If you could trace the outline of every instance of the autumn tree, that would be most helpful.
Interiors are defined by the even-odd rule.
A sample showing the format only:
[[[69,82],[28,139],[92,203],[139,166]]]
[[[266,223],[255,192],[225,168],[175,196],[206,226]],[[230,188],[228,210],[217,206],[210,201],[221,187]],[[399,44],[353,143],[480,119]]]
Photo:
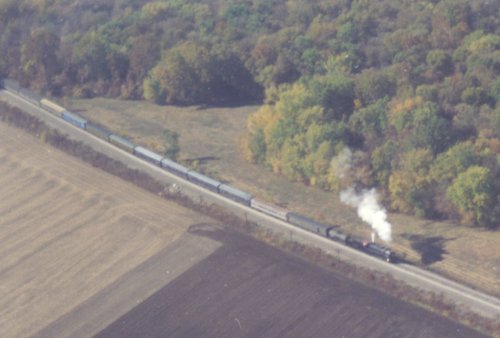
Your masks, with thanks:
[[[311,78],[290,86],[286,85],[281,87],[277,94],[273,94],[270,104],[263,107],[249,118],[250,141],[251,149],[265,151],[265,157],[254,153],[250,158],[263,160],[267,164],[276,172],[284,174],[292,179],[323,187],[329,190],[330,186],[328,178],[331,159],[342,145],[350,142],[350,133],[346,122],[354,107],[354,86],[351,80],[340,74],[335,75],[327,74]]]
[[[151,34],[138,36],[132,39],[129,55],[130,65],[127,75],[128,95],[124,96],[131,98],[141,98],[143,91],[143,83],[148,73],[155,65],[160,58],[160,49],[155,37]]]
[[[428,174],[433,158],[431,152],[427,149],[418,149],[407,152],[403,155],[400,161],[399,168],[394,171],[390,176],[389,181],[389,190],[391,198],[391,206],[396,210],[407,213],[412,213],[418,216],[424,216],[432,213],[432,201],[433,185]]]
[[[435,154],[446,148],[449,144],[452,138],[452,131],[450,122],[439,115],[438,107],[436,103],[423,101],[421,97],[416,97],[400,101],[393,102],[388,115],[390,125],[394,127],[397,133],[400,141],[406,149],[424,148],[429,149]]]
[[[220,52],[216,49],[210,50],[206,47],[192,44],[184,44],[168,51],[159,63],[151,71],[144,83],[145,98],[152,98],[159,103],[179,103],[183,104],[202,103],[214,103],[253,100],[260,97],[261,90],[254,80],[237,55],[231,52]]]

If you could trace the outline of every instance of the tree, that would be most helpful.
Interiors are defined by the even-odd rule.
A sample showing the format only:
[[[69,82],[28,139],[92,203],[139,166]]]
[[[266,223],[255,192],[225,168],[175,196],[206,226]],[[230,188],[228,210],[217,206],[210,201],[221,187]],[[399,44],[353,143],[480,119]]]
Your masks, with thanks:
[[[78,83],[85,83],[102,79],[110,79],[110,72],[107,63],[107,56],[110,45],[103,36],[96,31],[90,31],[81,38],[74,46],[72,58],[72,63],[76,66],[78,75],[77,79]]]
[[[321,104],[325,101],[330,103],[331,97],[323,92],[318,93],[315,89],[320,87],[312,80],[290,86],[283,86],[279,91],[274,105],[266,105],[249,117],[248,126],[250,132],[247,144],[251,160],[264,160],[277,173],[282,173],[291,179],[320,185],[326,187],[328,166],[335,147],[346,139],[347,129],[345,122],[332,119],[327,116],[326,110]],[[336,102],[331,101],[334,107]],[[264,151],[266,156],[261,156]]]
[[[449,48],[456,47],[458,41],[470,31],[470,25],[472,20],[471,15],[471,10],[469,2],[465,0],[442,0],[436,5],[432,19],[432,28],[431,39],[433,42],[435,47],[442,48]]]
[[[263,163],[265,159],[267,146],[266,146],[264,133],[263,129],[257,129],[254,135],[250,139],[248,144],[250,157],[249,160],[254,163]]]
[[[373,148],[384,139],[384,133],[386,132],[388,123],[386,113],[388,105],[388,98],[380,99],[370,105],[367,106],[355,111],[351,116],[349,120],[350,129],[360,134],[364,138],[366,146]]]
[[[464,172],[459,174],[447,191],[447,196],[456,207],[461,215],[463,221],[475,225],[489,225],[494,219],[492,214],[495,209],[498,198],[495,188],[495,182],[493,176],[488,168],[480,166],[471,166]]]
[[[317,76],[312,78],[307,84],[308,87],[315,105],[321,106],[325,111],[326,115],[325,116],[326,120],[341,120],[344,118],[348,118],[354,109],[354,82],[350,79],[340,74],[331,74],[324,76]]]
[[[394,171],[390,176],[389,181],[389,190],[391,197],[391,206],[396,210],[407,213],[413,213],[418,216],[428,215],[433,212],[432,205],[432,201],[433,185],[429,178],[428,172],[433,159],[431,152],[427,149],[417,149],[408,152],[403,155],[399,169]]]
[[[373,175],[375,179],[379,186],[386,187],[388,186],[390,176],[393,168],[393,164],[398,155],[399,145],[395,141],[391,140],[387,140],[385,143],[377,147],[372,151],[371,156],[371,164]]]
[[[21,64],[25,75],[28,81],[30,81],[32,86],[39,90],[45,89],[50,85],[60,69],[57,53],[59,49],[60,39],[55,33],[45,28],[37,28],[32,31],[27,39],[23,43],[21,47]]]
[[[447,148],[452,137],[451,124],[445,119],[438,115],[438,107],[435,103],[427,102],[413,112],[412,131],[409,140],[414,148],[426,148],[431,149],[434,154],[438,153]]]
[[[377,71],[372,69],[368,69],[359,74],[356,79],[355,86],[356,96],[362,101],[364,105],[368,105],[376,101],[385,97],[391,97],[395,95],[396,91],[396,83],[393,77],[389,75],[386,71]]]
[[[155,37],[152,35],[142,35],[132,39],[131,49],[129,53],[130,64],[127,76],[127,83],[130,88],[129,98],[140,98],[143,91],[143,83],[148,73],[154,66],[160,57],[160,49]]]
[[[444,51],[439,49],[435,49],[428,52],[426,59],[426,62],[432,73],[436,78],[440,79],[447,75],[451,74],[453,71],[453,63],[450,55]]]
[[[178,154],[180,150],[179,141],[179,134],[176,132],[172,131],[168,129],[163,130],[164,149],[165,147],[164,155],[169,158],[175,160],[177,159]]]
[[[149,75],[151,79],[145,84],[149,85],[148,93],[153,85],[159,84],[157,92],[164,93],[165,102],[158,103],[179,103],[183,104],[240,102],[244,100],[253,100],[261,98],[262,93],[261,88],[257,85],[239,57],[233,52],[220,52],[225,48],[215,48],[211,50],[205,46],[199,46],[192,43],[187,43],[167,51],[162,59],[151,71]],[[162,99],[162,94],[154,96]]]
[[[432,165],[430,173],[433,179],[437,182],[442,182],[450,183],[461,173],[465,171],[472,165],[479,165],[481,161],[481,157],[473,143],[469,141],[465,141],[457,144],[451,147],[445,152],[438,155]]]
[[[309,179],[309,183],[312,185],[318,186],[326,189],[328,186],[327,177],[331,159],[334,153],[332,148],[332,144],[328,141],[324,141],[316,147],[315,146],[315,151],[307,156],[304,160],[304,168],[305,174]]]
[[[437,104],[432,102],[423,101],[421,97],[414,97],[401,101],[393,101],[388,115],[389,119],[389,124],[393,126],[398,134],[398,138],[406,149],[424,148],[431,149],[434,154],[446,149],[450,142],[452,134],[451,123],[439,115],[439,108]]]

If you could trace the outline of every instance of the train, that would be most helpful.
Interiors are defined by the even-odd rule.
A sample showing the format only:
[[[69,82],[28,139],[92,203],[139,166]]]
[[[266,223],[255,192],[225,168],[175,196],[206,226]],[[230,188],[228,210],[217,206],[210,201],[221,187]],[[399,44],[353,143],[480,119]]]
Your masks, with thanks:
[[[388,262],[395,262],[396,256],[390,249],[378,243],[357,238],[348,234],[343,233],[337,230],[337,226],[322,223],[305,216],[274,205],[257,198],[244,191],[183,166],[173,160],[141,146],[122,136],[113,133],[104,127],[94,123],[76,113],[70,111],[49,99],[41,97],[29,90],[23,88],[13,80],[0,78],[0,86],[20,96],[28,101],[57,116],[69,123],[92,134],[97,137],[106,141],[117,147],[157,166],[185,180],[260,212],[333,241],[343,244],[372,256],[380,258]]]

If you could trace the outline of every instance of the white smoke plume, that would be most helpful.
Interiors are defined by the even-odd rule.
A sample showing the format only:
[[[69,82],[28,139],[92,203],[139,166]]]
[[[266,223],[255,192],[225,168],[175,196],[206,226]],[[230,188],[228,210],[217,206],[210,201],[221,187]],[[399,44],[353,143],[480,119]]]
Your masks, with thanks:
[[[361,193],[357,193],[354,188],[350,188],[340,193],[340,198],[342,202],[353,207],[357,208],[358,216],[364,221],[371,225],[372,228],[381,239],[387,242],[392,241],[391,228],[391,224],[386,220],[387,216],[386,210],[378,202],[376,189],[373,188],[368,190],[362,190]]]

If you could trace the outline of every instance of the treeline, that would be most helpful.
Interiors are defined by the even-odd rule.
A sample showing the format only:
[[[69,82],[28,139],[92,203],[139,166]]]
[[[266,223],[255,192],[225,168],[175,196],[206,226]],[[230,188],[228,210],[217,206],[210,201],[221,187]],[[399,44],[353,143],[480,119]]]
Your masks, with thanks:
[[[378,186],[391,210],[433,218],[452,218],[465,224],[498,227],[500,220],[500,78],[500,26],[498,20],[483,12],[488,7],[486,2],[437,1],[425,4],[402,3],[389,12],[380,10],[389,2],[354,2],[350,11],[338,18],[339,27],[330,43],[335,54],[319,64],[320,69],[289,84],[267,88],[266,104],[248,119],[247,156],[249,160],[266,165],[272,170],[294,180],[336,191],[352,186],[360,188]],[[383,13],[389,15],[385,23]]]
[[[44,94],[84,97],[107,96],[135,99],[145,98],[161,104],[220,104],[264,101],[265,105],[249,119],[248,158],[290,178],[334,191],[352,183],[360,187],[378,186],[393,210],[430,217],[456,218],[468,224],[496,226],[499,222],[500,103],[500,24],[496,2],[484,0],[430,0],[426,1],[358,0],[195,0],[134,1],[130,0],[66,1],[0,0],[0,73]],[[339,174],[348,147],[352,152],[349,175]]]

